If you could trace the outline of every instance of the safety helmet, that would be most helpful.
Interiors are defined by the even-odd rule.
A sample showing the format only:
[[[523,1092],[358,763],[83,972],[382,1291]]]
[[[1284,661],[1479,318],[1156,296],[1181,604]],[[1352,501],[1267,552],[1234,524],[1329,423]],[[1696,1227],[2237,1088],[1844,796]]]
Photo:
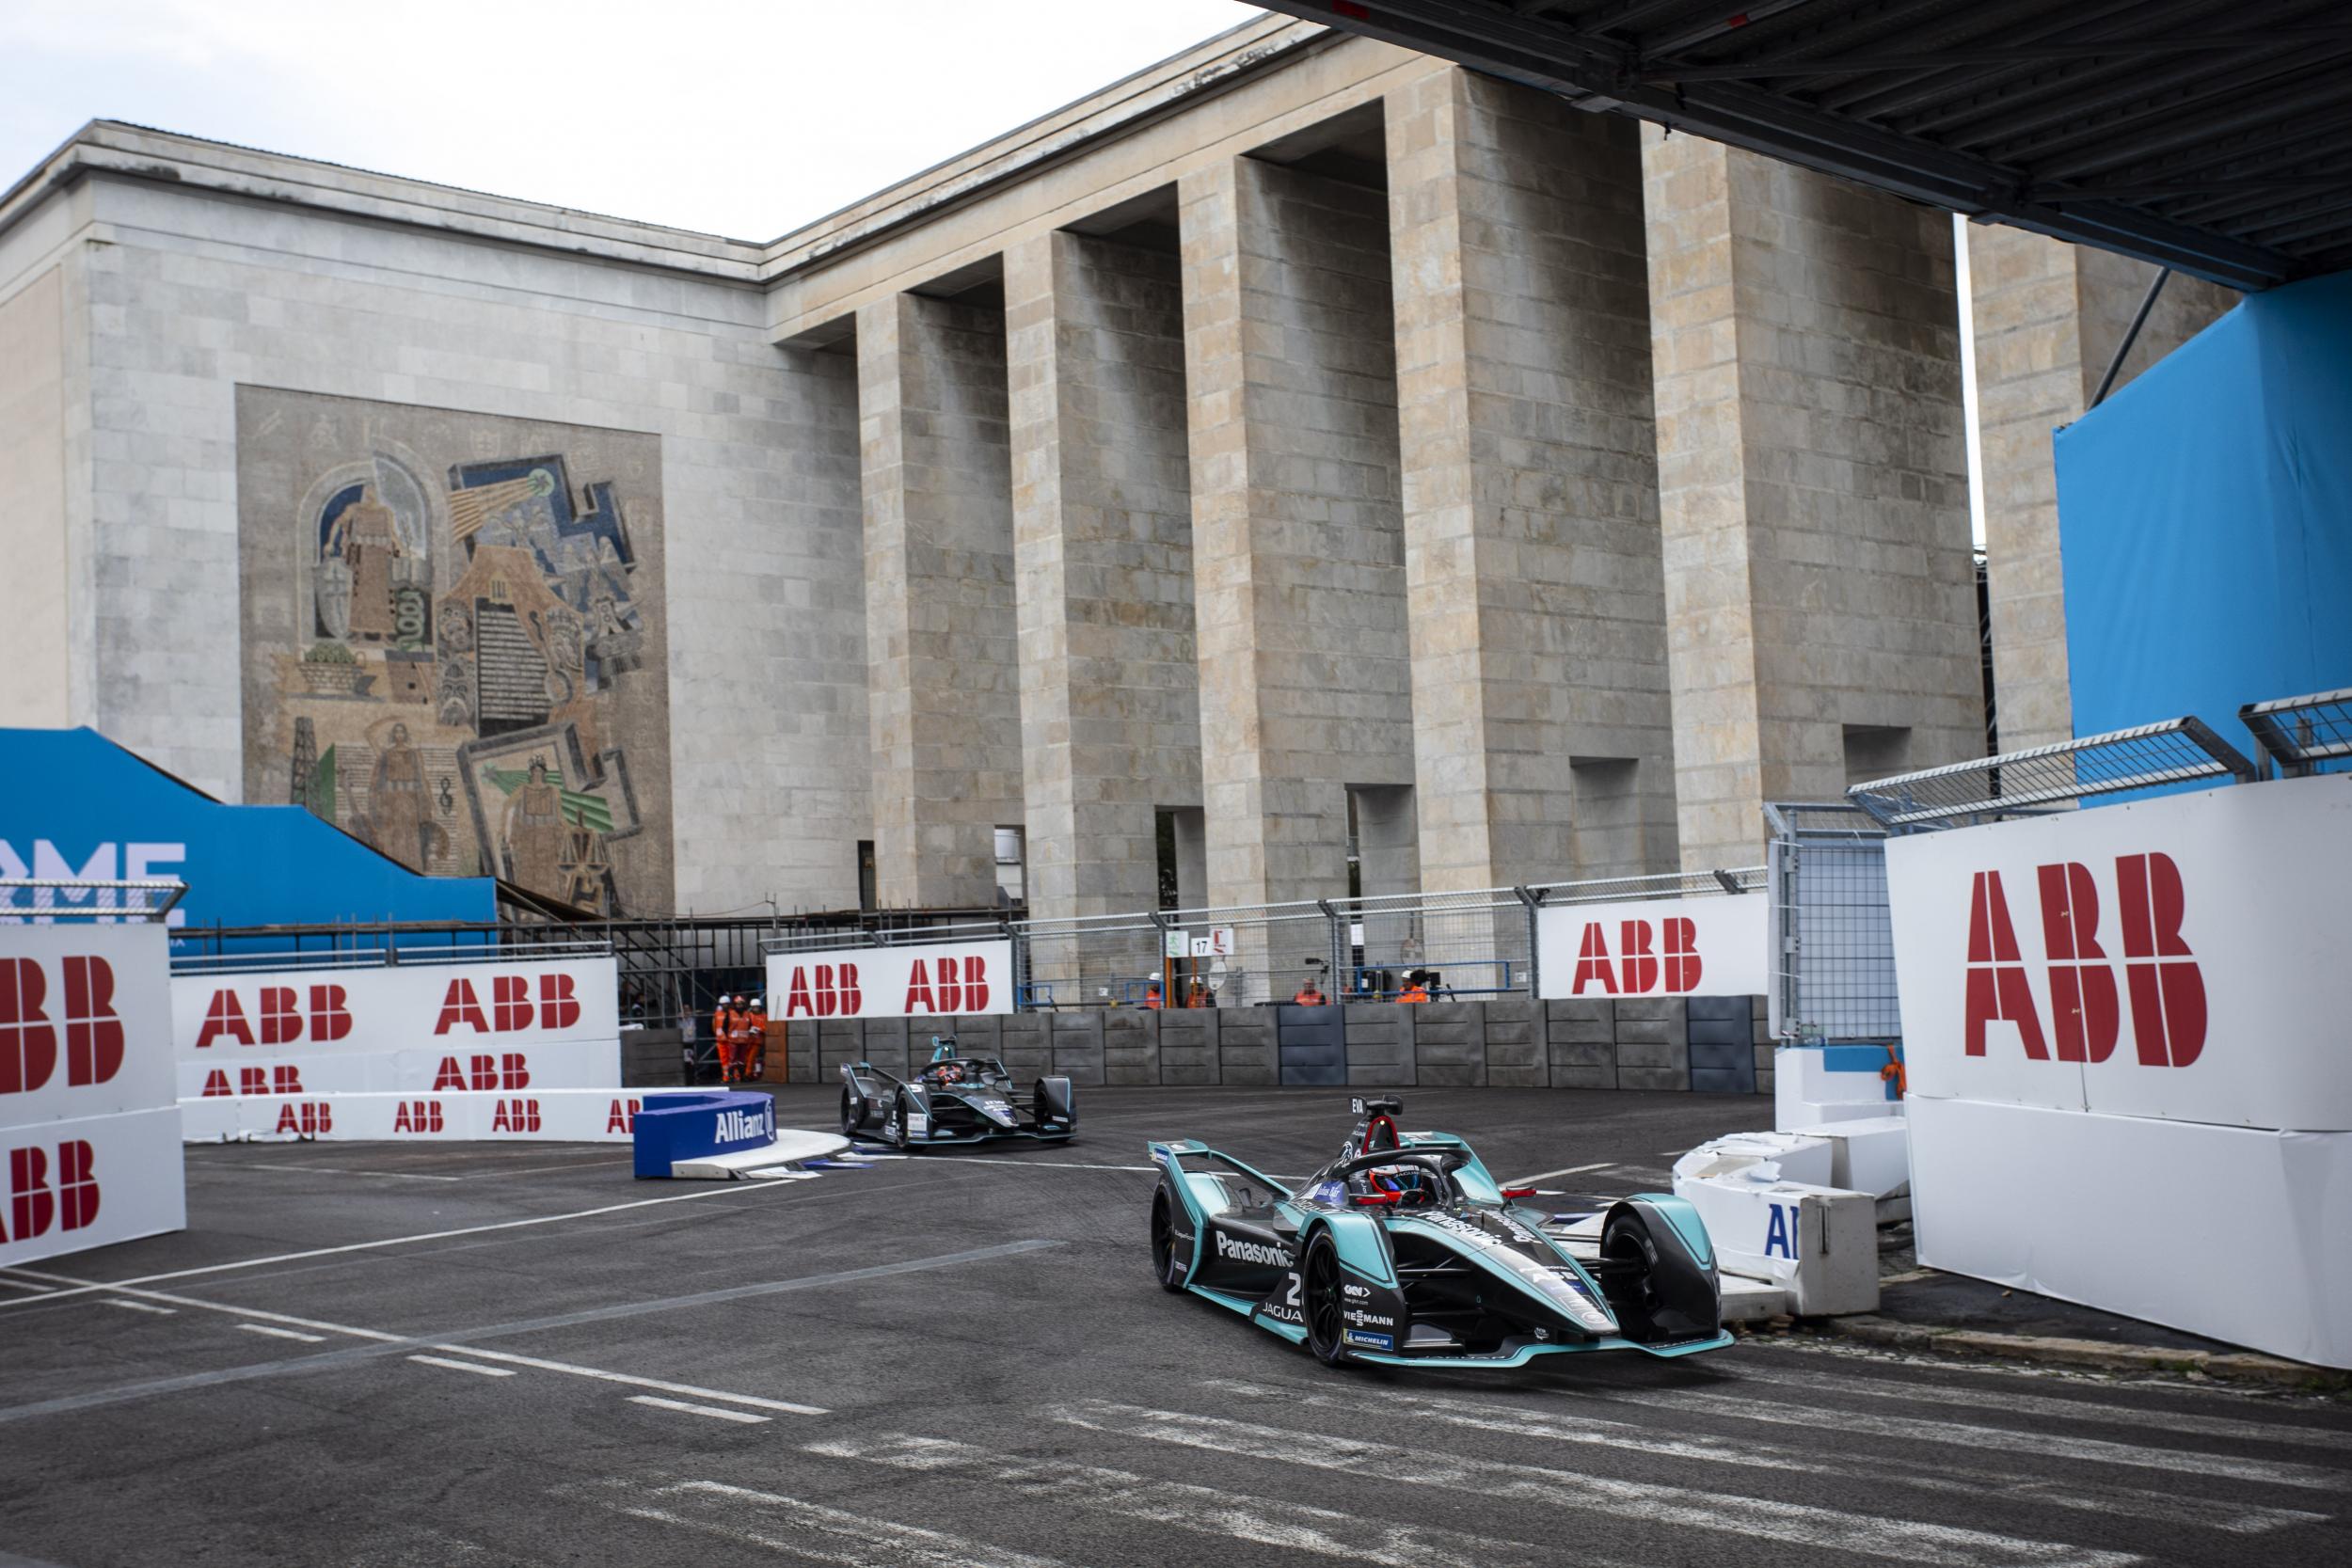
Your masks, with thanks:
[[[735,999],[731,994],[722,993],[718,1000],[719,1006],[726,1006],[732,1004]]]
[[[756,1013],[765,1013],[764,998],[753,997],[749,1004],[750,1010]]]

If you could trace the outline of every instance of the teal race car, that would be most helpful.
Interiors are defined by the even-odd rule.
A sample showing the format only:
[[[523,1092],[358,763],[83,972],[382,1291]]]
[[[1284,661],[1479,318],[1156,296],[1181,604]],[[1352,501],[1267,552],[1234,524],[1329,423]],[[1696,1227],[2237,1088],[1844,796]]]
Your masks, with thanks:
[[[1357,1125],[1338,1157],[1294,1188],[1195,1140],[1150,1143],[1159,1173],[1151,1212],[1152,1263],[1162,1288],[1203,1296],[1334,1365],[1351,1361],[1393,1366],[1517,1367],[1546,1354],[1620,1350],[1674,1357],[1725,1347],[1719,1279],[1707,1232],[1692,1207],[1673,1196],[1643,1195],[1618,1201],[1605,1212],[1596,1257],[1578,1259],[1549,1227],[1553,1216],[1521,1205],[1533,1190],[1502,1188],[1466,1143],[1451,1133],[1399,1131],[1400,1100],[1355,1100]]]

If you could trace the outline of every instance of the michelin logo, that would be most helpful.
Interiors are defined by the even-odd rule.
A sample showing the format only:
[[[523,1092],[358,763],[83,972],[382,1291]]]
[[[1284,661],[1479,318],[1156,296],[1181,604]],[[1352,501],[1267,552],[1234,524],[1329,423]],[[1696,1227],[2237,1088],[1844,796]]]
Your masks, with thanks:
[[[1393,1336],[1351,1329],[1345,1333],[1346,1343],[1386,1351],[1393,1351]]]
[[[752,1112],[734,1110],[721,1111],[717,1116],[716,1136],[719,1142],[728,1143],[770,1136],[769,1111],[763,1110]]]
[[[1217,1231],[1215,1236],[1219,1258],[1286,1269],[1294,1267],[1293,1256],[1286,1249],[1253,1242],[1237,1240],[1223,1231]]]

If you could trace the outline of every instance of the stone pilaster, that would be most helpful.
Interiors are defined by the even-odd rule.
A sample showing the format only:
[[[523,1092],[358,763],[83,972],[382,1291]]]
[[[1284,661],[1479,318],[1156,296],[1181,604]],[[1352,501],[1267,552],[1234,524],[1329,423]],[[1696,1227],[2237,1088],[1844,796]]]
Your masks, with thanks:
[[[1836,799],[1853,774],[1932,766],[1983,754],[1981,680],[1964,479],[1957,312],[1948,220],[1937,213],[1744,151],[1645,127],[1643,131],[1658,438],[1681,854],[1686,868],[1753,863],[1760,857],[1765,800]]]
[[[1345,787],[1411,784],[1413,757],[1386,203],[1375,191],[1242,157],[1179,182],[1209,895],[1219,905],[1326,897],[1344,893]]]
[[[1675,865],[1673,768],[1656,477],[1640,150],[1631,123],[1577,112],[1557,98],[1456,70],[1420,78],[1387,100],[1421,861],[1425,885],[1436,891],[1667,869]],[[1630,792],[1629,800],[1579,802],[1579,785],[1597,776]],[[1629,832],[1593,832],[1586,817],[1621,823]],[[1616,773],[1571,768],[1571,760],[1616,765]]]
[[[2052,435],[2055,429],[2082,416],[2154,272],[2147,263],[2006,227],[1972,225],[1966,228],[1974,325],[1991,626],[2000,747],[2012,752],[2073,737]],[[2239,298],[2232,290],[2177,274],[2169,279],[2117,380],[2118,388],[2227,310]]]
[[[1198,805],[1200,771],[1181,307],[1176,257],[1062,231],[1016,245],[1006,257],[1015,539],[1032,913],[1043,918],[1134,911],[1157,905],[1156,808]]]
[[[987,905],[995,899],[993,828],[1024,821],[1003,315],[994,309],[901,293],[858,311],[859,400],[878,895],[883,906]]]

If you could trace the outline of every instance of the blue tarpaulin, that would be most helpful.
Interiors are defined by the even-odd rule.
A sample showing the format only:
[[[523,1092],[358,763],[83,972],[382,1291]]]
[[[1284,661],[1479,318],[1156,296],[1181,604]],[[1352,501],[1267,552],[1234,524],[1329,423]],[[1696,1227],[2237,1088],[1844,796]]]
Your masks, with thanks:
[[[496,919],[495,886],[490,879],[420,876],[299,806],[228,805],[163,771],[87,728],[60,730],[0,729],[0,875],[94,879],[156,878],[183,879],[189,889],[171,917],[173,925],[223,926],[398,922],[488,923]]]
[[[2253,758],[2258,754],[2235,713],[2250,702],[2352,686],[2352,274],[2338,274],[2251,296],[2055,437],[2074,733],[2091,735],[2191,713]]]

